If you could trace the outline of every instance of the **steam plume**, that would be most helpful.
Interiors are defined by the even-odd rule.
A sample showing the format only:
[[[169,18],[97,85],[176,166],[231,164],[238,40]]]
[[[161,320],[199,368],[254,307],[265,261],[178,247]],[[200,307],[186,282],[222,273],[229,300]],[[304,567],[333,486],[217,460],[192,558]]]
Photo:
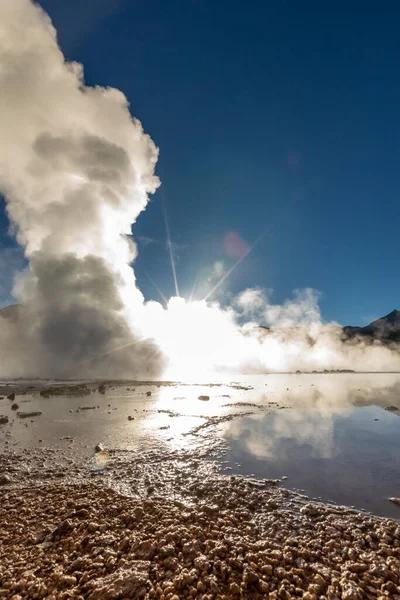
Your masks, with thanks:
[[[13,230],[29,261],[29,269],[16,283],[15,294],[25,306],[18,336],[8,337],[9,346],[3,349],[3,369],[17,349],[21,360],[10,370],[60,376],[85,374],[123,376],[141,373],[156,374],[162,363],[159,349],[149,341],[135,338],[126,307],[142,306],[143,298],[136,286],[133,272],[129,265],[136,256],[136,248],[128,237],[132,224],[148,202],[148,194],[154,192],[160,183],[154,173],[158,151],[149,136],[145,134],[139,121],[132,119],[125,96],[116,89],[84,86],[82,65],[66,62],[57,44],[56,33],[47,15],[29,0],[0,0],[0,190],[7,200],[7,210]],[[108,356],[105,362],[100,357],[113,347],[131,344],[125,351]]]
[[[197,378],[214,370],[226,372],[253,373],[324,370],[395,371],[400,370],[400,356],[398,348],[383,345],[378,341],[373,342],[357,338],[351,341],[343,341],[343,329],[336,323],[323,323],[318,305],[319,295],[314,289],[296,290],[293,298],[280,305],[273,304],[267,293],[259,289],[247,289],[236,298],[231,306],[223,308],[216,302],[208,304],[204,301],[188,303],[182,298],[170,298],[167,312],[157,303],[147,303],[147,331],[151,331],[162,348],[177,368],[171,371],[171,377],[179,377],[182,372],[189,377]],[[259,327],[258,323],[267,323],[272,329]]]

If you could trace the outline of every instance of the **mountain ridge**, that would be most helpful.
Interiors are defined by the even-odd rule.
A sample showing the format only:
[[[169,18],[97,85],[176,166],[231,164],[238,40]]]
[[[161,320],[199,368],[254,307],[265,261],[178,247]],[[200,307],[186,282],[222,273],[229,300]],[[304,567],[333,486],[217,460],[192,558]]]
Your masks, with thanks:
[[[400,342],[400,311],[394,309],[393,311],[363,327],[355,326],[347,326],[343,327],[343,332],[345,337],[352,339],[358,336],[366,338],[377,339],[383,342]]]

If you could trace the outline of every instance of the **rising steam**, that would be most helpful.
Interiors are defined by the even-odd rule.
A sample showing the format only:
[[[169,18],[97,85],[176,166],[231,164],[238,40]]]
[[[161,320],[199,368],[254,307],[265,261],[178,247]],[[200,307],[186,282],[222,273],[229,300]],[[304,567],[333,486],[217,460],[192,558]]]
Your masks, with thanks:
[[[14,374],[33,373],[54,376],[104,375],[123,376],[140,374],[157,375],[162,365],[161,353],[155,344],[137,336],[128,318],[127,306],[142,306],[143,298],[135,284],[134,274],[129,265],[136,256],[136,248],[128,237],[132,225],[160,183],[154,173],[158,152],[150,137],[144,133],[141,124],[131,117],[125,96],[116,89],[84,86],[82,65],[66,62],[57,44],[56,33],[47,15],[29,0],[0,0],[0,190],[6,198],[8,215],[18,242],[24,247],[29,263],[29,270],[18,279],[15,294],[24,307],[17,331],[8,331],[8,344],[2,346],[1,368]],[[106,354],[117,346],[125,346],[124,352]]]
[[[351,342],[343,342],[343,329],[336,323],[323,324],[318,306],[319,294],[311,289],[296,291],[293,298],[281,305],[274,305],[266,293],[258,289],[247,289],[235,299],[232,306],[223,308],[217,303],[208,304],[204,301],[188,303],[183,298],[171,298],[166,312],[158,303],[147,303],[146,312],[151,314],[146,330],[157,337],[158,343],[176,368],[169,371],[172,377],[179,377],[180,373],[195,378],[215,370],[229,372],[253,373],[324,370],[389,371],[400,371],[400,356],[398,349],[357,338]],[[269,329],[257,326],[261,321],[275,328]]]
[[[154,173],[158,152],[150,137],[144,133],[140,122],[132,118],[126,97],[116,89],[85,86],[82,65],[66,61],[57,44],[56,33],[47,15],[30,0],[0,0],[0,191],[6,199],[11,227],[29,262],[29,268],[17,277],[13,292],[23,307],[17,323],[1,323],[0,376],[99,377],[158,377],[169,360],[177,376],[192,376],[218,369],[254,372],[323,369],[391,370],[400,368],[399,354],[379,344],[369,345],[364,342],[343,343],[339,326],[322,324],[317,295],[311,289],[300,292],[282,306],[274,305],[261,290],[245,290],[228,309],[205,301],[188,302],[178,297],[169,300],[167,311],[156,302],[145,303],[136,283],[131,264],[136,256],[136,248],[130,237],[131,227],[160,183]],[[275,334],[255,327],[257,321],[281,327]]]

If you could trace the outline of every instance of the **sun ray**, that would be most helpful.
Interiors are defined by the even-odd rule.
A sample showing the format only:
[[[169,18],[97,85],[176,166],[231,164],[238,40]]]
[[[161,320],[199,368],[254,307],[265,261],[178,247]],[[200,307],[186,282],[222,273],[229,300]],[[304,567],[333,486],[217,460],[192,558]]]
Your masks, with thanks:
[[[169,225],[167,216],[166,205],[165,200],[163,195],[161,195],[163,211],[166,230],[167,238],[167,242],[169,251],[171,266],[173,277],[175,287],[176,297],[180,297],[177,277],[176,272],[176,268],[173,253],[170,232]]]
[[[134,345],[138,344],[141,340],[135,340],[133,341],[117,347],[115,347],[107,351],[89,359],[88,358],[88,363],[90,363],[113,353],[127,348]]]
[[[156,283],[151,277],[146,270],[145,273],[150,282],[156,290],[162,299],[166,306],[168,303],[168,301],[166,297],[160,289],[158,285]]]
[[[197,287],[198,279],[198,273],[197,273],[195,278],[194,281],[189,298],[189,303],[192,302],[193,297]]]

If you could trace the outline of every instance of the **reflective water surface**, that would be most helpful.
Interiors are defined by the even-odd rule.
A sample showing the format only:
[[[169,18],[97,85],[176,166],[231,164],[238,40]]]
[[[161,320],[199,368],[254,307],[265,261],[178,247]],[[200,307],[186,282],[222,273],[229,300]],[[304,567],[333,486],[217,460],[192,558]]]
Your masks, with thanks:
[[[302,374],[294,375],[237,376],[234,381],[230,378],[215,378],[214,383],[165,385],[161,384],[131,385],[108,384],[105,396],[96,392],[82,398],[63,396],[42,398],[38,391],[51,382],[35,383],[36,389],[31,389],[27,383],[11,382],[1,384],[0,414],[9,416],[9,424],[0,425],[0,452],[17,452],[25,448],[58,447],[66,461],[72,459],[86,461],[93,455],[94,446],[100,441],[106,448],[118,448],[140,453],[149,449],[200,450],[211,440],[222,439],[226,445],[226,455],[221,459],[221,470],[228,475],[236,473],[269,478],[284,478],[282,484],[291,489],[303,490],[309,496],[365,509],[375,514],[400,518],[400,507],[389,502],[388,497],[400,497],[400,409],[400,374]],[[5,397],[12,390],[17,391],[18,410],[43,412],[41,416],[21,420],[11,408],[12,402]]]
[[[253,394],[257,401],[268,402],[273,398],[282,408],[238,419],[228,424],[223,435],[229,443],[228,461],[233,473],[252,474],[258,477],[286,478],[285,485],[290,488],[303,490],[309,496],[365,509],[376,514],[400,517],[400,508],[388,501],[389,497],[400,496],[400,412],[393,409],[400,406],[400,375],[362,374],[340,375],[327,375],[271,376],[261,397]]]

